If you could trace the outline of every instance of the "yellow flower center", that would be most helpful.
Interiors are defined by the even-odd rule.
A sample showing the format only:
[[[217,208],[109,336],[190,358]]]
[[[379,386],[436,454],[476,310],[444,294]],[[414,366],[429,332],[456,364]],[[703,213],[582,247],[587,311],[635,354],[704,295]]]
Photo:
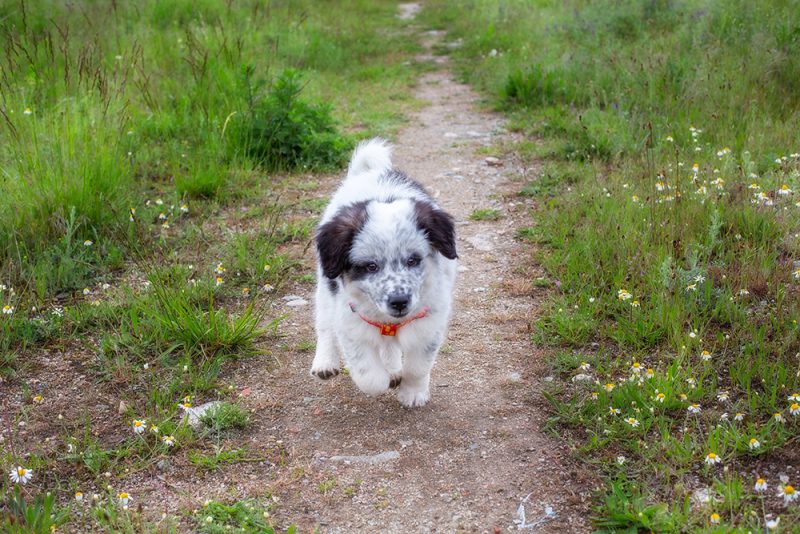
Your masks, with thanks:
[[[121,499],[125,499],[129,498],[129,494],[125,492],[123,492],[119,494],[119,498]]]
[[[17,469],[17,474],[20,476],[24,476],[26,473],[26,469],[20,467],[20,468]]]
[[[757,479],[757,484],[760,485],[764,485],[765,483],[765,479],[761,478]]]
[[[790,407],[791,410],[796,411],[796,410],[800,409],[800,404],[796,403],[793,403]]]
[[[718,456],[715,453],[711,452],[710,452],[707,457],[710,459],[714,459]]]
[[[784,488],[784,493],[787,495],[791,495],[795,493],[795,489],[790,485],[786,485]]]

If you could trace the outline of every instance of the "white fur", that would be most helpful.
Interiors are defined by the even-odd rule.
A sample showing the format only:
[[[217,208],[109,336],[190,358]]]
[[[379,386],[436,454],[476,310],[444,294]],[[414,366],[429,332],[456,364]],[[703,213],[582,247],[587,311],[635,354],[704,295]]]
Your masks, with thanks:
[[[439,209],[421,187],[404,177],[391,179],[386,176],[398,176],[391,166],[391,147],[382,139],[374,139],[360,144],[354,152],[346,178],[333,196],[321,219],[320,227],[335,220],[341,209],[365,201],[366,222],[354,237],[347,254],[353,266],[369,261],[381,266],[379,273],[358,275],[355,268],[336,277],[337,290],[333,292],[320,260],[317,271],[316,310],[317,347],[310,374],[326,378],[339,372],[341,354],[354,382],[361,391],[372,396],[387,392],[391,380],[402,378],[396,395],[403,405],[409,407],[425,405],[429,399],[430,374],[440,347],[444,341],[451,312],[457,260],[447,258],[432,245],[427,232],[420,230],[415,206],[418,201]],[[379,323],[398,323],[416,315],[426,306],[430,309],[426,317],[415,320],[400,328],[394,337],[381,335],[379,329],[363,320],[359,314]],[[397,291],[408,297],[408,312],[400,318],[391,314],[396,311],[387,302],[387,296]],[[419,266],[409,265],[406,258],[416,255],[423,257]],[[351,311],[351,303],[358,312]]]

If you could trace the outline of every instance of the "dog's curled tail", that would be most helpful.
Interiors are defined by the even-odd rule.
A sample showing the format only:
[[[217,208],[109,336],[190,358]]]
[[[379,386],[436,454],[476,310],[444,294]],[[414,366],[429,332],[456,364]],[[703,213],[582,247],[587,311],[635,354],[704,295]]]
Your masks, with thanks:
[[[389,142],[378,137],[359,143],[354,152],[349,165],[348,175],[355,175],[370,171],[378,171],[391,168],[391,157],[392,147]]]

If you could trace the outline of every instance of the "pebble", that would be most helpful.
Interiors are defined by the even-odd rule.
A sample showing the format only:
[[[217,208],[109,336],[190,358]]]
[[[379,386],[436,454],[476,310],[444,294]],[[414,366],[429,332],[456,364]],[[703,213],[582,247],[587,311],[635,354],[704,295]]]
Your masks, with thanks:
[[[387,451],[373,455],[343,456],[333,456],[329,458],[330,461],[337,462],[342,462],[346,464],[355,463],[363,463],[371,465],[382,463],[399,458],[401,454],[395,450]]]
[[[587,374],[581,373],[572,377],[572,382],[587,381],[591,381],[592,377]]]
[[[191,427],[196,429],[202,426],[202,417],[210,410],[220,405],[221,401],[210,401],[212,402],[205,403],[196,407],[185,409],[184,420],[188,419],[188,422]]]
[[[495,167],[498,167],[503,165],[503,161],[496,157],[490,156],[486,157],[484,161],[485,161],[487,165]]]
[[[287,306],[293,307],[297,307],[304,306],[308,304],[308,300],[301,298],[299,298],[295,300],[291,300],[287,302]]]

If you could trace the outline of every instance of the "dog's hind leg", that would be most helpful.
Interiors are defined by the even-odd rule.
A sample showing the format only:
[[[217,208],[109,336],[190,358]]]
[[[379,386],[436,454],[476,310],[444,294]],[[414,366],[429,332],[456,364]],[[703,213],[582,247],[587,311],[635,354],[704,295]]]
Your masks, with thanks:
[[[318,282],[316,294],[315,311],[317,341],[315,355],[310,372],[314,376],[324,380],[335,376],[339,373],[340,359],[336,344],[335,327],[337,323],[335,316],[335,294],[339,289],[337,281],[323,278],[322,273],[318,273]]]

